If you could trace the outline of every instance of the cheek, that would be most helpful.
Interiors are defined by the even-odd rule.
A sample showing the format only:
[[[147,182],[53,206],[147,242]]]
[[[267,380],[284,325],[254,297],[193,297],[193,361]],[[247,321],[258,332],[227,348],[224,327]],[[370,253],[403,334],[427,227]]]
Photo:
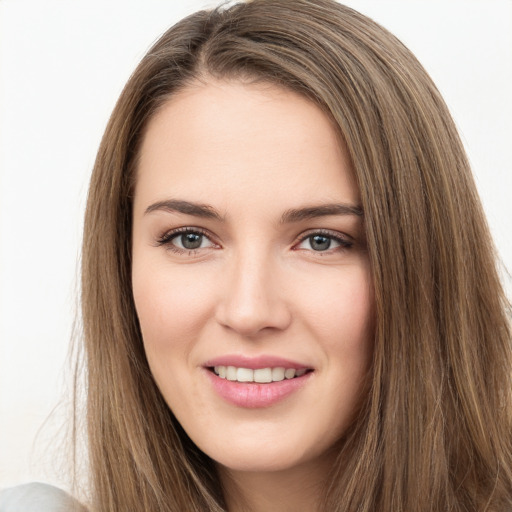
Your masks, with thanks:
[[[208,287],[202,282],[185,272],[173,272],[169,268],[160,270],[154,265],[143,266],[134,264],[132,276],[134,301],[142,333],[146,351],[159,350],[171,351],[186,347],[188,341],[204,322],[210,298],[207,293]]]
[[[354,266],[330,280],[324,280],[323,290],[315,289],[308,294],[309,328],[317,340],[323,352],[328,379],[326,399],[330,404],[330,419],[334,429],[341,433],[355,413],[366,388],[365,384],[372,361],[374,342],[374,296],[369,270],[364,266]]]
[[[304,297],[303,311],[308,311],[309,323],[318,335],[334,348],[341,347],[357,351],[366,349],[367,341],[373,338],[374,296],[368,269],[363,265],[345,268],[343,272],[334,272],[330,279],[322,279],[322,286],[310,286],[307,292],[296,290],[297,295]]]
[[[192,353],[200,330],[204,324],[207,301],[204,295],[206,290],[195,287],[194,280],[184,272],[174,272],[166,266],[159,269],[157,265],[138,265],[134,264],[132,275],[134,301],[143,339],[144,348],[151,372],[163,396],[172,410],[179,411],[188,407],[188,401],[197,402],[199,398],[193,398],[196,393],[188,378],[190,371],[194,367]]]

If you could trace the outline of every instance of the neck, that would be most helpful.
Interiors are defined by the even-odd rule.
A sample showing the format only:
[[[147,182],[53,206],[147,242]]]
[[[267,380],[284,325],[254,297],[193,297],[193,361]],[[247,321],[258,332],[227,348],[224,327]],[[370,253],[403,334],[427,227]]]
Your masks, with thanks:
[[[228,512],[277,512],[290,512],[298,510],[320,511],[322,498],[331,464],[308,462],[310,463],[278,471],[265,471],[261,472],[234,470],[223,467],[218,468],[223,488]]]

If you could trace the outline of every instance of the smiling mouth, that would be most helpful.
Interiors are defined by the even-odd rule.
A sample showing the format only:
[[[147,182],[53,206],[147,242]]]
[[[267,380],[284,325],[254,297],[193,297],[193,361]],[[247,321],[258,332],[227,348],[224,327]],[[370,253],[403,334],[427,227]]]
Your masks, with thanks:
[[[308,373],[314,370],[303,368],[299,369],[279,367],[271,367],[256,369],[252,369],[240,367],[228,366],[216,366],[207,368],[222,379],[244,383],[269,383],[292,379],[301,377]]]

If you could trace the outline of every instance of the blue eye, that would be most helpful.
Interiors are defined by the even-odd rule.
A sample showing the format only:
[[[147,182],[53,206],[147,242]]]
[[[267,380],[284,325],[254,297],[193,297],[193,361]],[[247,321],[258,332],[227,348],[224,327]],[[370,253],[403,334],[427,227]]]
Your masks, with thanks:
[[[327,237],[323,235],[314,235],[309,237],[308,236],[308,240],[311,248],[316,251],[324,251],[330,248],[333,241],[330,237]]]
[[[324,252],[330,250],[342,248],[348,248],[352,246],[352,242],[343,239],[340,235],[336,236],[332,234],[324,233],[314,233],[304,237],[296,247],[299,249],[311,250],[315,252]]]
[[[166,245],[177,251],[192,251],[205,248],[214,247],[215,245],[205,234],[199,231],[187,228],[181,228],[178,230],[174,230],[163,235],[158,241],[158,245]]]
[[[200,248],[203,242],[204,235],[196,233],[187,233],[178,236],[172,241],[183,248],[192,250]]]

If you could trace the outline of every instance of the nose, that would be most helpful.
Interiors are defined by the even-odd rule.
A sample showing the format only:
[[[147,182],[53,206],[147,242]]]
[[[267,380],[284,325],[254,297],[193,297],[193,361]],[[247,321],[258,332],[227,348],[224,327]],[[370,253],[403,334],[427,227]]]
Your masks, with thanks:
[[[255,337],[265,332],[285,330],[291,322],[292,317],[289,305],[283,287],[279,286],[279,265],[263,254],[257,255],[254,251],[251,255],[249,251],[244,255],[231,262],[227,274],[220,275],[222,297],[218,304],[216,311],[217,322],[223,326],[245,337]]]

